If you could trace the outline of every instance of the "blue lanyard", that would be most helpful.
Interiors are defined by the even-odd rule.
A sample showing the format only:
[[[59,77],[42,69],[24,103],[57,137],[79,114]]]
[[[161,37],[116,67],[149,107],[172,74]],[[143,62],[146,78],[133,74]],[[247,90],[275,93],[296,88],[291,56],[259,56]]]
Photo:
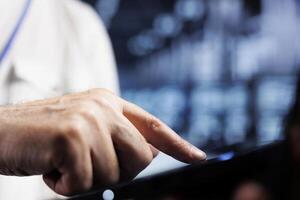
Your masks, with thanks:
[[[3,49],[1,53],[0,51],[0,65],[5,58],[9,52],[20,29],[28,12],[31,2],[31,0],[27,0],[27,1],[21,14],[21,15],[18,20],[15,27],[14,28]]]

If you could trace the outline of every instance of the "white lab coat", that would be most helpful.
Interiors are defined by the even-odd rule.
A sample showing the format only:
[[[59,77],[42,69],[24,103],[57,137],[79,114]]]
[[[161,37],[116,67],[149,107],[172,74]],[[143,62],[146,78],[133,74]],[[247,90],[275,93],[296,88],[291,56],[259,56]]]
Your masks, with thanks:
[[[28,14],[17,36],[12,48],[0,67],[0,105],[13,103],[56,96],[71,92],[75,92],[97,87],[106,88],[118,93],[118,83],[115,62],[110,42],[108,36],[102,23],[95,12],[88,6],[76,0],[33,0]],[[20,199],[24,200],[29,199],[42,199],[49,198],[50,190],[44,185],[40,176],[20,178],[0,176],[0,199]],[[26,0],[0,0],[0,52],[6,42],[22,10]]]

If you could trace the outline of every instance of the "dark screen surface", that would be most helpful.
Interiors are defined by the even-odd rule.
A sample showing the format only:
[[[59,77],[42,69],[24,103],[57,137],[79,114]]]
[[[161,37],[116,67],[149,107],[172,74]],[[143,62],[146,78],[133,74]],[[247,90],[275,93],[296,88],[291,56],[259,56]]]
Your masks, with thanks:
[[[286,192],[288,172],[284,154],[284,143],[278,143],[262,147],[253,151],[234,156],[230,159],[226,160],[216,158],[203,163],[196,164],[164,173],[136,180],[132,182],[98,190],[72,198],[79,200],[109,199],[111,197],[111,199],[231,199],[235,191],[239,186],[247,181],[254,181],[262,185],[272,199],[282,199],[287,196]]]

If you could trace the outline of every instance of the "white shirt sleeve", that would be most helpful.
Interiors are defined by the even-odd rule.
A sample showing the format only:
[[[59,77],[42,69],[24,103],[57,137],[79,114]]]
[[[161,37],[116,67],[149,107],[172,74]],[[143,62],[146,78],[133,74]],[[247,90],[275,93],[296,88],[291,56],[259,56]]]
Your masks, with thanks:
[[[95,86],[101,86],[105,88],[109,89],[119,94],[119,84],[117,74],[115,59],[111,43],[107,33],[105,29],[104,25],[95,14],[91,12],[93,14],[94,20],[90,22],[94,25],[94,30],[91,30],[90,41],[86,43],[88,46],[86,50],[90,53],[91,63],[91,72],[94,79]],[[100,40],[100,35],[102,35],[102,40]]]
[[[80,66],[83,68],[82,70],[78,69],[78,71],[84,71],[88,73],[85,76],[91,81],[86,86],[87,88],[82,88],[84,84],[82,82],[78,89],[101,88],[105,88],[110,90],[116,93],[119,93],[119,85],[117,72],[115,59],[110,39],[104,25],[101,20],[97,13],[89,6],[78,1],[72,1],[72,3],[66,5],[69,15],[74,23],[73,26],[74,32],[70,34],[76,35],[76,43],[79,44],[82,55],[81,56],[85,58],[85,66]],[[75,75],[72,77],[69,76],[70,83],[69,81],[69,86],[71,91],[77,90],[77,84],[80,78],[74,72],[75,69],[72,64],[68,73],[70,75]],[[81,77],[84,78],[84,74],[80,73]]]

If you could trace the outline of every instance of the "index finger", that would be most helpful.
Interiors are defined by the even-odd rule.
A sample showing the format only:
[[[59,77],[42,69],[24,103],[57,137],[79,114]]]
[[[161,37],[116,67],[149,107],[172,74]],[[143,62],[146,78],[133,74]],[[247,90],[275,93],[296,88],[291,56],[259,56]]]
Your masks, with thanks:
[[[139,131],[145,138],[149,143],[163,152],[183,162],[191,163],[207,159],[206,158],[206,154],[191,144],[184,140],[165,124],[158,119],[141,108],[133,104],[122,99],[123,113]]]

